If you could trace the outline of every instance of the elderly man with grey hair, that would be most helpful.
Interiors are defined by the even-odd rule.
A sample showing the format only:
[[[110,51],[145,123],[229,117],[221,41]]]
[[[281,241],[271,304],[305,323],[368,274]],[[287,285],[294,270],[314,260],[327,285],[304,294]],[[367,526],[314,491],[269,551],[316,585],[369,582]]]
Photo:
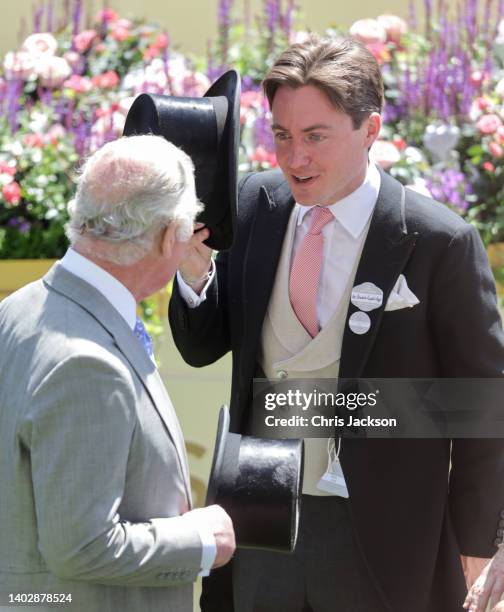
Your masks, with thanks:
[[[66,231],[72,246],[44,278],[23,288],[0,303],[0,551],[0,605],[30,601],[42,607],[62,602],[62,608],[89,612],[148,611],[192,612],[192,583],[199,574],[228,562],[235,548],[232,522],[220,506],[192,510],[187,459],[179,423],[156,367],[149,338],[136,313],[136,304],[171,280],[193,232],[194,219],[201,206],[196,197],[191,159],[159,136],[134,136],[106,144],[84,164]]]

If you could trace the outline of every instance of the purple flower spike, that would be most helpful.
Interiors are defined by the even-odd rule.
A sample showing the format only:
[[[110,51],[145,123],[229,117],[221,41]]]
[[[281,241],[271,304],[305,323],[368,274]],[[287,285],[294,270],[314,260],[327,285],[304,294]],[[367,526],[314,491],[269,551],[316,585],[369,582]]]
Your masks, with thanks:
[[[75,0],[72,19],[73,25],[73,36],[75,36],[79,33],[80,29],[80,25],[82,13],[82,0]]]
[[[41,32],[42,19],[43,13],[43,7],[39,7],[37,8],[34,4],[33,9],[33,15],[34,19],[33,24],[33,33],[37,33]]]

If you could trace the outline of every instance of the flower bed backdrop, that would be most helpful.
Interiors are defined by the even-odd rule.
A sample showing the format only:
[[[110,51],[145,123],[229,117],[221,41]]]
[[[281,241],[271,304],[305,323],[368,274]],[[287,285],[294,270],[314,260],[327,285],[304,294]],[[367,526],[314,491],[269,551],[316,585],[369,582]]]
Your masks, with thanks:
[[[264,0],[262,13],[253,19],[237,19],[233,0],[220,0],[218,12],[219,36],[204,58],[185,55],[171,47],[169,34],[158,25],[121,17],[113,9],[104,9],[95,15],[89,13],[83,0],[64,0],[58,14],[51,0],[34,9],[33,31],[18,48],[6,53],[0,75],[0,259],[58,258],[67,248],[63,227],[67,217],[67,205],[73,194],[73,177],[81,159],[121,133],[127,111],[135,95],[145,92],[199,97],[226,67],[236,67],[243,77],[240,171],[268,169],[276,165],[268,108],[259,84],[276,54],[290,42],[303,39],[307,34],[301,27],[293,0]],[[407,22],[390,14],[354,22],[349,32],[366,43],[381,65],[386,85],[386,102],[383,131],[371,154],[396,179],[443,202],[476,226],[487,246],[504,242],[504,2],[500,0],[464,0],[451,15],[442,0],[433,8],[431,0],[425,0],[425,23],[419,24],[412,4]],[[504,263],[500,246],[490,247],[497,279],[504,281]],[[325,33],[331,37],[345,32],[332,25]]]

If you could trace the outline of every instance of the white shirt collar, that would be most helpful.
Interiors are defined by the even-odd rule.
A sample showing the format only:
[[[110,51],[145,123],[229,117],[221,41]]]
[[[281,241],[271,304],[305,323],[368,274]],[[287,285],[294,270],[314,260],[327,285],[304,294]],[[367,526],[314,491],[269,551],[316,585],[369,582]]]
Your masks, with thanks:
[[[369,163],[365,179],[363,183],[353,192],[344,198],[328,206],[334,216],[345,229],[355,239],[362,233],[372,213],[377,200],[381,182],[381,178],[379,172],[374,163]],[[298,211],[297,225],[301,224],[305,215],[314,207],[296,204]]]
[[[131,292],[119,281],[113,276],[97,265],[71,248],[69,248],[60,262],[65,269],[94,287],[104,296],[125,320],[131,329],[134,329],[136,321],[136,302]]]

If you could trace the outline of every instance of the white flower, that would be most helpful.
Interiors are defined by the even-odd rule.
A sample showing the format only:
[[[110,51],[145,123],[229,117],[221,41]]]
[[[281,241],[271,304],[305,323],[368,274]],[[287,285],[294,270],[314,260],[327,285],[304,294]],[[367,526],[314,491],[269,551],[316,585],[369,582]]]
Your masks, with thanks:
[[[34,164],[38,164],[41,163],[42,159],[42,151],[38,148],[32,150],[31,156],[31,160]]]
[[[504,99],[504,76],[497,84],[495,89],[495,93],[499,96]]]
[[[349,30],[350,34],[365,44],[374,43],[384,43],[387,39],[386,29],[375,19],[362,19],[353,23]]]
[[[427,181],[423,178],[415,178],[412,184],[406,185],[407,188],[418,193],[427,197],[432,198],[432,195],[427,186]]]
[[[48,33],[34,33],[25,40],[22,46],[21,50],[30,54],[33,56],[52,56],[56,53],[58,45],[56,40],[52,34]]]
[[[378,23],[385,29],[388,41],[391,41],[397,44],[399,43],[403,35],[407,33],[408,29],[407,23],[402,19],[395,15],[388,15],[384,14],[377,17]]]
[[[36,133],[40,134],[44,132],[48,124],[48,118],[47,114],[36,111],[32,111],[30,115],[30,120],[29,125],[30,131]]]
[[[6,79],[20,79],[27,80],[34,74],[35,66],[33,56],[25,52],[8,52],[5,57],[3,66],[4,68]]]
[[[409,163],[416,164],[421,163],[426,160],[421,150],[417,148],[412,146],[408,146],[404,151],[404,156],[405,154],[406,159]]]
[[[55,89],[61,86],[66,79],[71,75],[72,71],[70,66],[64,58],[55,56],[40,56],[36,59],[35,66],[35,71],[39,79],[39,83],[44,87]]]
[[[401,157],[397,148],[393,143],[382,140],[376,140],[372,146],[370,152],[370,158],[375,162],[379,164],[382,168],[387,169],[389,168],[399,161]]]
[[[44,175],[39,175],[36,179],[36,184],[37,186],[42,188],[47,186],[49,182],[48,178]]]
[[[22,155],[24,150],[24,149],[20,141],[15,141],[11,143],[7,143],[3,145],[3,151],[6,152],[11,153],[13,156],[18,157]]]
[[[11,175],[7,173],[0,173],[0,187],[2,187],[11,183],[14,181],[14,177]]]

